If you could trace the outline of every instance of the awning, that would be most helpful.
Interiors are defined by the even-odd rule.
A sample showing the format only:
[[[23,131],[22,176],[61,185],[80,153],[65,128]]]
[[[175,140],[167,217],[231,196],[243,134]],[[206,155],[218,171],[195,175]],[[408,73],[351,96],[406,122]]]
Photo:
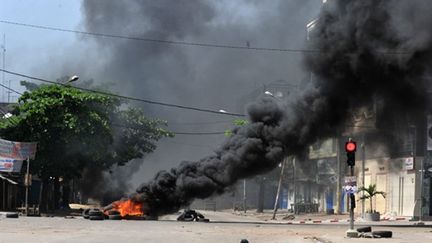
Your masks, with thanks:
[[[3,176],[3,175],[0,174],[0,178],[7,181],[12,184],[17,185],[18,183],[8,178]]]

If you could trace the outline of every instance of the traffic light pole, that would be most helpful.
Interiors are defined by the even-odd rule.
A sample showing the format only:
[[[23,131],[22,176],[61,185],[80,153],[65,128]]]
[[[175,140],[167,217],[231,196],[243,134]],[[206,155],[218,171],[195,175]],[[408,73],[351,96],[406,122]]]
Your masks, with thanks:
[[[355,201],[355,197],[354,193],[351,193],[350,196],[350,230],[354,230],[354,215]],[[350,166],[350,176],[354,176],[354,166]]]
[[[355,201],[355,197],[354,193],[355,191],[355,187],[356,183],[349,185],[353,188],[350,188],[347,192],[347,197],[349,208],[350,217],[349,222],[349,228],[346,233],[348,238],[356,238],[358,237],[358,233],[354,228],[354,215]],[[356,147],[356,142],[352,141],[351,137],[347,143],[346,141],[345,148],[345,149],[347,153],[347,163],[350,169],[350,177],[353,178],[354,176],[355,157]]]

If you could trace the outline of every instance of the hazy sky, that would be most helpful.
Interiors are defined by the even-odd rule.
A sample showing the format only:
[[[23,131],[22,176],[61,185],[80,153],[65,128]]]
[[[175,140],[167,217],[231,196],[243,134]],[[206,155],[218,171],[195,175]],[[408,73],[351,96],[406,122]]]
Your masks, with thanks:
[[[44,78],[53,79],[58,77],[47,76],[46,67],[37,64],[53,61],[53,53],[60,53],[69,48],[73,48],[76,44],[77,35],[52,31],[46,31],[35,29],[4,24],[0,24],[1,42],[3,46],[3,34],[6,38],[6,56],[5,67],[9,70],[32,75],[39,75]],[[0,19],[16,22],[30,23],[38,25],[48,25],[71,29],[77,29],[81,20],[80,1],[62,0],[0,0]],[[11,87],[20,91],[24,89],[18,84],[21,78],[5,74],[6,84],[11,79]],[[4,93],[0,98],[5,102]],[[73,58],[71,55],[66,58]]]

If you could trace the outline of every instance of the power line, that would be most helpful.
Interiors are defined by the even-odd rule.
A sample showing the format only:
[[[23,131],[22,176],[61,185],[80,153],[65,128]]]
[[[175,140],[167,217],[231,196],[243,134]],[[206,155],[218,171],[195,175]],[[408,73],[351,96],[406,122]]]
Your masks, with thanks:
[[[11,91],[20,95],[24,94],[13,89],[2,84],[0,84],[1,87],[5,88],[10,91]]]
[[[221,44],[195,42],[177,41],[148,38],[128,36],[119,35],[102,33],[81,31],[54,27],[15,22],[4,20],[0,20],[0,23],[12,25],[21,26],[32,28],[55,31],[72,33],[91,36],[100,37],[111,38],[124,39],[136,41],[141,41],[155,43],[159,44],[180,45],[187,46],[210,47],[214,48],[237,49],[248,50],[261,51],[282,52],[305,53],[315,53],[320,52],[320,50],[304,49],[273,48],[269,47],[251,47],[250,45],[244,46]]]
[[[226,133],[224,132],[173,132],[174,134],[179,135],[221,135]]]
[[[189,146],[194,147],[198,147],[210,149],[213,149],[213,147],[206,145],[188,144],[190,143],[181,143],[170,141],[165,140],[162,142],[167,143],[179,145]]]
[[[176,108],[196,111],[224,115],[240,117],[245,117],[245,115],[243,114],[227,112],[218,111],[202,108],[188,106],[168,103],[139,98],[121,95],[111,93],[107,92],[94,90],[80,87],[72,86],[65,84],[40,78],[35,77],[23,74],[10,71],[4,69],[0,69],[0,71],[13,75],[22,77],[47,83],[53,84],[70,87],[80,90],[104,95],[128,100],[137,101],[150,104]],[[16,91],[12,91],[16,93],[23,94]]]
[[[95,32],[90,32],[67,29],[55,27],[23,23],[4,20],[0,20],[0,23],[11,25],[20,26],[32,28],[55,31],[72,33],[91,36],[96,37],[113,38],[147,42],[152,43],[160,44],[177,45],[190,46],[205,47],[218,48],[231,49],[250,50],[257,51],[280,52],[303,53],[322,53],[323,51],[316,49],[299,49],[283,48],[261,47],[251,47],[249,43],[245,46],[221,44],[198,42],[179,41],[167,40],[148,38],[129,36],[110,34]],[[407,55],[411,53],[406,51],[392,50],[378,50],[377,53],[395,55]]]
[[[222,124],[233,123],[233,120],[225,120],[227,121],[222,121],[204,122],[169,122],[168,120],[168,125],[178,126],[182,126],[195,125],[193,126],[200,125],[207,125],[218,124]]]
[[[177,135],[218,135],[225,134],[225,132],[183,132],[169,131]],[[113,123],[112,126],[126,128],[136,129],[140,129],[140,127],[136,126],[130,126]]]

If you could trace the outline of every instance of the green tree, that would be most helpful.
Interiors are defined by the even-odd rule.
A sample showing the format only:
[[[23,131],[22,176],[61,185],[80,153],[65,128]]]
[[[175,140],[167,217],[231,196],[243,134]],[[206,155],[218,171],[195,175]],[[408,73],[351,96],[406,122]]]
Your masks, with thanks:
[[[100,94],[81,91],[70,86],[52,85],[43,85],[38,87],[32,86],[32,92],[26,92],[19,98],[18,103],[13,109],[11,117],[0,119],[0,135],[7,140],[30,142],[38,142],[36,159],[31,162],[31,173],[36,174],[46,183],[53,178],[57,179],[61,178],[65,181],[80,177],[85,169],[92,168],[100,170],[107,170],[116,165],[123,165],[135,158],[140,158],[146,153],[152,152],[156,147],[155,142],[163,137],[172,136],[170,132],[162,128],[167,123],[160,120],[147,118],[141,109],[127,107],[115,98]]]
[[[364,200],[368,199],[370,203],[370,212],[372,213],[376,211],[374,209],[373,211],[372,200],[374,196],[380,195],[384,197],[385,199],[385,192],[381,191],[377,191],[376,184],[371,184],[367,187],[361,187],[359,188],[359,192],[360,192],[364,191],[366,194],[360,197],[360,200]]]

